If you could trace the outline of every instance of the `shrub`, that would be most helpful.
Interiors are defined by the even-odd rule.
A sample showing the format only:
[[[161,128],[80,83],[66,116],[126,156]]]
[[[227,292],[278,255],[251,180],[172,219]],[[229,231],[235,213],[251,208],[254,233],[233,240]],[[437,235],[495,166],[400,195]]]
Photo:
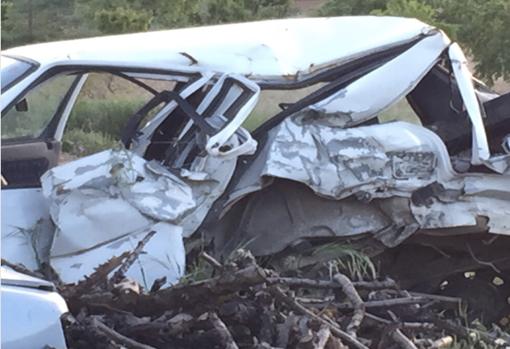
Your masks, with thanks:
[[[72,154],[73,156],[80,157],[88,155],[107,149],[115,147],[119,142],[109,135],[102,132],[92,131],[86,131],[79,129],[72,129],[65,132],[62,144],[62,148],[64,152]]]
[[[115,139],[119,139],[128,119],[140,106],[144,104],[144,100],[132,99],[112,100],[90,99],[83,99],[76,104],[72,114],[67,125],[67,132],[78,129],[88,132],[100,132]]]

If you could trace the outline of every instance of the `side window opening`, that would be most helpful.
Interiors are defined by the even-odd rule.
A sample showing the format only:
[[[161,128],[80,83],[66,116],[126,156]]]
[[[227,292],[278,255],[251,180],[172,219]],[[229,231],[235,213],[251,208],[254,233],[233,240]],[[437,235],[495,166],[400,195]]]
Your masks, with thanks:
[[[305,97],[316,91],[328,83],[318,83],[305,88],[288,90],[262,90],[260,94],[259,102],[246,121],[242,126],[251,131],[255,129],[268,119],[280,112],[289,105],[295,103]],[[421,124],[419,118],[405,97],[403,98],[381,114],[374,118],[375,122],[383,123],[398,120],[417,124]]]
[[[243,127],[250,131],[254,130],[268,119],[280,112],[288,105],[296,102],[309,95],[325,85],[327,83],[318,83],[301,89],[283,90],[269,90],[271,89],[261,90],[259,100],[256,106],[243,125]]]
[[[155,96],[152,92],[121,76],[106,72],[90,72],[88,77],[77,99],[68,121],[63,138],[63,151],[61,157],[61,163],[86,155],[117,146],[121,137],[126,124],[131,116]],[[168,90],[172,91],[177,88],[178,82],[174,80],[144,78],[134,75],[129,77],[148,86],[156,92]],[[147,123],[165,103],[160,103],[145,116],[143,123]]]
[[[411,106],[406,98],[403,98],[396,103],[395,103],[389,108],[385,111],[378,115],[378,119],[379,123],[384,123],[394,121],[403,121],[415,124],[420,125],[422,124],[420,119],[415,112]]]
[[[1,129],[2,141],[11,141],[32,140],[39,139],[51,122],[58,111],[68,92],[76,79],[76,75],[72,74],[62,74],[46,80],[33,88],[26,96],[2,116],[2,127]]]

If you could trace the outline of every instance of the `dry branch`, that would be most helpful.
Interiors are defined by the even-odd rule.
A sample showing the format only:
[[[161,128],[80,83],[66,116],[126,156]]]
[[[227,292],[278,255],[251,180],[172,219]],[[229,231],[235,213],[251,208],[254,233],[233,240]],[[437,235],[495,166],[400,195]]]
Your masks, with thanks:
[[[150,231],[145,237],[140,240],[134,250],[130,252],[124,261],[120,266],[115,272],[112,277],[110,281],[111,284],[115,284],[120,282],[125,278],[125,274],[137,259],[145,246],[149,241],[156,233],[156,231]]]
[[[356,334],[363,320],[365,312],[365,306],[364,302],[359,295],[349,278],[342,274],[337,274],[332,278],[342,286],[342,290],[352,304],[354,311],[351,321],[347,327],[347,331],[351,336],[356,337]]]
[[[306,315],[312,318],[329,327],[332,333],[350,343],[356,348],[361,349],[369,349],[350,334],[340,329],[338,325],[319,317],[309,310],[301,305],[291,298],[285,295],[282,290],[278,287],[274,287],[269,290],[275,297],[277,299],[299,313]]]
[[[140,343],[125,336],[119,333],[105,325],[95,317],[92,317],[89,322],[89,327],[97,329],[101,333],[113,341],[123,346],[128,349],[156,349],[154,347]]]

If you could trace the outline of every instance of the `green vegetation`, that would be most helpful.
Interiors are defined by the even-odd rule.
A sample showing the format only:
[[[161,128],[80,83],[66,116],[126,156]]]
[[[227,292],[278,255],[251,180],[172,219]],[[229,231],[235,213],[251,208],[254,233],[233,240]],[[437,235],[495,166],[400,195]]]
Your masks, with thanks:
[[[387,15],[414,17],[436,26],[442,29],[455,40],[459,41],[472,56],[476,63],[476,71],[480,77],[491,83],[496,79],[502,77],[506,79],[510,78],[510,0],[462,0],[458,1],[444,0],[329,0],[318,13],[322,15],[358,15],[362,14]]]
[[[125,0],[12,0],[2,2],[2,47],[5,48],[35,42],[49,41],[106,34],[113,34],[199,25],[245,21],[268,18],[276,18],[285,17],[292,13],[291,0]]]
[[[139,106],[143,104],[144,100],[128,99],[92,99],[84,98],[77,103],[70,117],[64,134],[62,147],[64,152],[80,157],[98,152],[105,149],[111,148],[117,145],[127,120]]]
[[[26,107],[26,111],[18,111],[14,107],[2,116],[2,139],[18,138],[23,137],[35,138],[39,137],[51,120],[57,109],[65,93],[71,85],[74,79],[72,76],[59,76],[44,82],[33,89],[30,93],[25,96]]]
[[[88,155],[107,149],[113,148],[117,145],[118,141],[109,134],[98,131],[86,131],[74,128],[65,133],[62,144],[62,150],[66,153],[70,154],[73,156],[80,157]]]
[[[83,99],[77,103],[69,119],[67,126],[68,130],[75,129],[81,130],[87,132],[100,132],[109,136],[115,139],[119,139],[127,120],[133,113],[144,101],[125,99],[117,99],[113,100],[105,99]]]

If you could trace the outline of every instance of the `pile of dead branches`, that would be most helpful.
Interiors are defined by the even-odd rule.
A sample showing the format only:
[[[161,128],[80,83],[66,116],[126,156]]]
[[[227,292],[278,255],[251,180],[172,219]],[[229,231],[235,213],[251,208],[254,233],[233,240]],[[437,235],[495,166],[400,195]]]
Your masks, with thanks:
[[[459,299],[434,295],[418,294],[400,290],[393,280],[363,281],[354,282],[340,272],[327,280],[318,280],[294,277],[282,277],[273,271],[260,267],[250,253],[239,249],[229,263],[222,264],[203,252],[200,257],[210,265],[214,271],[212,276],[203,280],[183,282],[169,288],[161,289],[164,280],[155,283],[150,290],[142,290],[140,285],[124,277],[124,273],[135,260],[143,247],[143,240],[134,251],[118,257],[99,267],[95,273],[78,285],[60,285],[60,291],[68,303],[71,312],[63,321],[69,347],[73,349],[92,348],[123,348],[138,349],[161,348],[327,348],[331,349],[350,348],[449,348],[455,340],[463,340],[468,343],[481,342],[495,348],[509,346],[510,340],[504,333],[474,331],[445,316],[448,309],[455,311],[460,305]]]

